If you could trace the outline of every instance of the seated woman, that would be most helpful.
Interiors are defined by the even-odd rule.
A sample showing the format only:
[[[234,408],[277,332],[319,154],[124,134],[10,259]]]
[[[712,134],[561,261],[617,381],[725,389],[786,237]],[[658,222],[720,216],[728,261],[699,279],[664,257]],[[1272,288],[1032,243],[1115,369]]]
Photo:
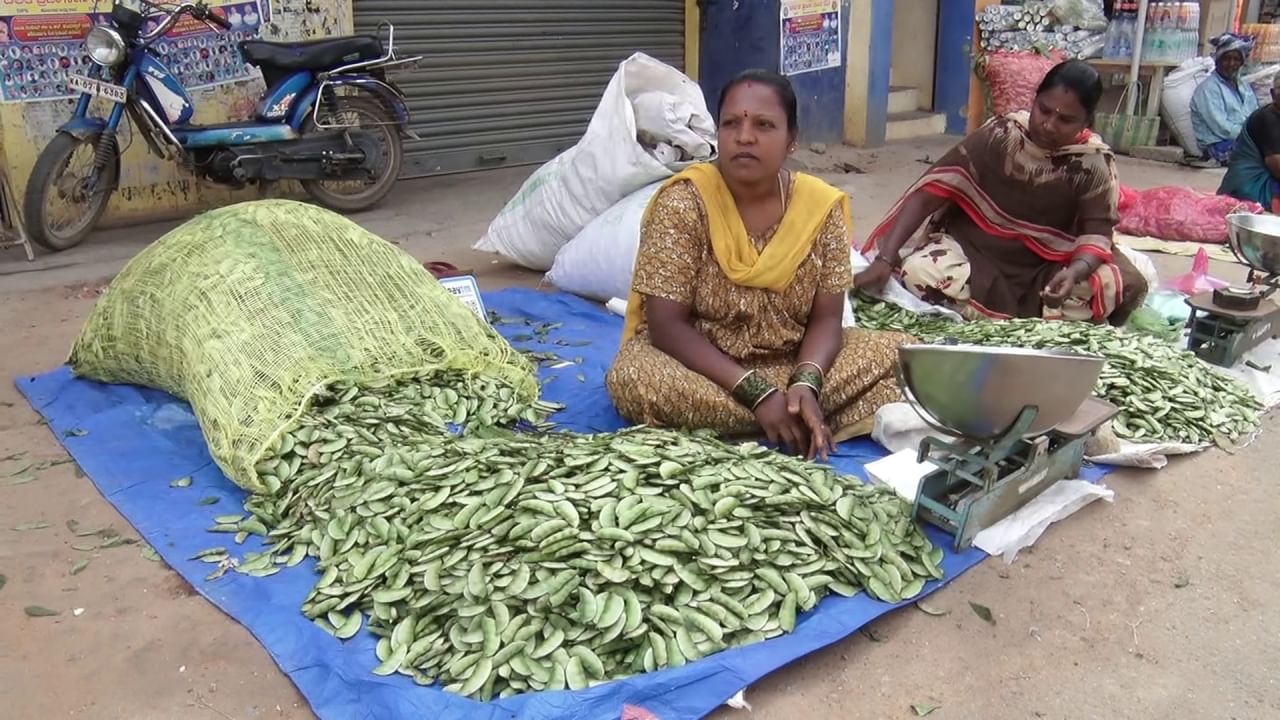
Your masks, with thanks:
[[[749,71],[726,86],[719,103],[719,160],[695,166],[672,179],[652,200],[643,223],[621,349],[605,381],[618,411],[632,422],[690,429],[711,429],[727,436],[763,432],[771,441],[795,453],[825,457],[837,441],[869,432],[877,409],[900,398],[895,373],[898,346],[912,339],[902,334],[841,329],[844,300],[851,283],[849,205],[845,194],[816,178],[782,169],[795,144],[798,101],[788,80],[772,72]]]
[[[877,289],[896,273],[910,292],[932,304],[947,307],[969,318],[1046,318],[1123,324],[1144,300],[1148,288],[1140,272],[1111,245],[1117,219],[1118,186],[1113,153],[1088,127],[1103,89],[1098,72],[1085,62],[1068,61],[1051,69],[1038,88],[1031,111],[995,118],[950,150],[909,190],[870,237],[863,253],[876,252],[873,262],[854,280],[858,288]],[[916,232],[931,217],[926,232]]]
[[[1270,212],[1280,214],[1280,75],[1277,75],[1271,93],[1273,102],[1267,104],[1250,115],[1233,149],[1227,171],[1218,190],[1219,194],[1228,195],[1241,200],[1257,202]]]
[[[1192,124],[1198,145],[1208,158],[1222,165],[1228,164],[1234,144],[1250,114],[1258,108],[1258,101],[1249,84],[1240,77],[1240,71],[1253,44],[1252,38],[1226,33],[1210,40],[1214,47],[1215,71],[1198,86],[1192,98],[1191,109]]]

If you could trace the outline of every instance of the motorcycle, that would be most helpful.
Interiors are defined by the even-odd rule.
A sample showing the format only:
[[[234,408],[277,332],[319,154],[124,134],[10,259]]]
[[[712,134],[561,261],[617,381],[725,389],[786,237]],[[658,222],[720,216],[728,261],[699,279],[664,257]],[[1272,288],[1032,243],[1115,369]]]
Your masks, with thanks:
[[[354,212],[373,207],[385,197],[397,180],[403,159],[402,138],[417,139],[408,127],[409,115],[404,93],[387,77],[387,70],[417,63],[421,58],[396,58],[393,26],[387,24],[387,44],[370,35],[281,43],[247,39],[238,44],[244,61],[260,69],[268,88],[250,121],[200,126],[191,123],[195,108],[190,94],[163,63],[155,44],[186,16],[220,31],[230,31],[232,24],[202,1],[163,5],[145,0],[114,0],[109,23],[97,25],[87,35],[85,45],[91,64],[86,75],[68,74],[67,87],[80,93],[72,119],[62,125],[37,159],[28,182],[23,209],[29,238],[52,252],[77,246],[97,224],[120,180],[119,130],[125,113],[153,155],[176,162],[196,176],[233,189],[256,184],[264,189],[278,180],[297,180],[314,201],[338,212]],[[57,200],[77,205],[64,219],[49,207]],[[110,109],[105,118],[89,113],[94,99],[105,101]],[[84,176],[72,175],[77,153],[87,154]]]

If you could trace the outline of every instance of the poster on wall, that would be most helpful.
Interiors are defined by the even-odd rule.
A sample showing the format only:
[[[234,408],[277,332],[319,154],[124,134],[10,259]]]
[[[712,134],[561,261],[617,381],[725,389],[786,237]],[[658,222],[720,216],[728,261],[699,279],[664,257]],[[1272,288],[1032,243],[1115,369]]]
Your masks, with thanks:
[[[780,45],[781,71],[783,75],[794,75],[841,66],[840,0],[780,0],[781,41]]]
[[[86,74],[91,63],[83,48],[83,40],[93,25],[109,23],[110,0],[0,0],[0,102],[26,102],[72,98],[76,94],[67,88],[67,74]],[[254,77],[255,71],[244,63],[237,46],[240,41],[257,37],[262,26],[269,20],[270,8],[268,0],[212,0],[209,4],[232,24],[232,30],[223,32],[185,16],[153,48],[161,60],[187,89],[191,90],[241,81]],[[158,22],[153,20],[144,27],[143,32],[150,32]]]

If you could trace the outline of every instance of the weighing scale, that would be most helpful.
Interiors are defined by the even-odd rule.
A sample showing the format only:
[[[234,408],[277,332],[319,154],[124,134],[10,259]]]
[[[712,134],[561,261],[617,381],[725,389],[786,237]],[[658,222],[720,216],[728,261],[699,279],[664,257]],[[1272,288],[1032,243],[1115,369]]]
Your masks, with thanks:
[[[1280,307],[1270,298],[1280,287],[1280,216],[1235,214],[1227,217],[1230,247],[1238,259],[1250,268],[1244,286],[1231,286],[1191,297],[1186,300],[1191,309],[1187,349],[1205,361],[1221,367],[1234,367],[1251,350],[1280,334]]]
[[[1037,351],[1009,348],[949,346],[906,346],[900,350],[903,389],[909,403],[928,424],[953,440],[927,436],[920,444],[916,461],[936,467],[920,480],[913,509],[914,519],[926,521],[953,535],[956,550],[968,548],[977,534],[1012,514],[1060,480],[1076,478],[1083,463],[1086,444],[1095,431],[1119,413],[1119,408],[1091,395],[1104,361],[1100,358],[1061,351]]]

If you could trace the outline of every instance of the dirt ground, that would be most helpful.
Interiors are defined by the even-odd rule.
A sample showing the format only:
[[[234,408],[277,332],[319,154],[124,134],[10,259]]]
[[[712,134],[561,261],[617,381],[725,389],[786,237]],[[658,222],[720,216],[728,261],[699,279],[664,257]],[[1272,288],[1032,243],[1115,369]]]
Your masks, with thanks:
[[[770,676],[746,691],[755,718],[910,718],[913,704],[936,705],[935,718],[1275,718],[1280,716],[1280,587],[1274,565],[1280,533],[1269,517],[1277,510],[1272,436],[1280,427],[1272,416],[1261,441],[1233,456],[1215,450],[1156,472],[1118,471],[1105,482],[1118,493],[1114,504],[1096,503],[1052,529],[1010,567],[993,558],[927,600],[943,617],[908,608],[881,620],[867,630]],[[137,534],[73,468],[66,459],[54,438],[7,380],[0,384],[0,459],[0,483],[0,631],[0,716],[11,718],[173,719],[311,718],[307,704],[250,634],[197,595],[179,576],[130,545],[85,554],[65,524],[73,519],[83,528],[113,527],[131,538]],[[15,250],[0,251],[0,327],[6,328],[0,370],[3,379],[50,369],[60,364],[94,301],[94,289],[171,224],[100,233],[85,247],[28,265]],[[538,283],[538,277],[494,262],[468,248],[519,185],[527,169],[403,183],[384,208],[356,219],[424,260],[446,260],[478,272],[483,287]],[[862,236],[946,143],[934,140],[870,152],[838,149],[798,160],[854,194],[857,233]],[[1135,187],[1182,183],[1212,190],[1218,174],[1124,160],[1121,180]],[[1162,273],[1186,272],[1188,258],[1156,258]],[[33,604],[58,610],[55,617],[27,617],[22,609]],[[34,481],[16,484],[10,474],[35,462]],[[994,623],[978,618],[969,603],[990,607]],[[1240,280],[1242,270],[1215,266],[1219,276]],[[746,717],[745,711],[725,709],[717,718]]]

